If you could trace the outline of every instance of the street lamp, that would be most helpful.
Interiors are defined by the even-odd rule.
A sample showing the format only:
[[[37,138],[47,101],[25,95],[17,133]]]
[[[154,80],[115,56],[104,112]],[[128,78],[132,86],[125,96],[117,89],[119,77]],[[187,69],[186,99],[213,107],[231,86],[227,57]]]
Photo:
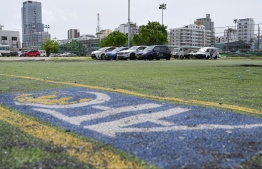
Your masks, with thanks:
[[[128,47],[130,47],[130,0],[128,0]]]
[[[47,32],[48,34],[48,29],[51,27],[49,25],[45,25],[46,30],[47,28]]]
[[[160,4],[159,9],[162,9],[162,26],[163,24],[163,10],[167,9],[166,8],[166,4],[162,3],[164,4]]]

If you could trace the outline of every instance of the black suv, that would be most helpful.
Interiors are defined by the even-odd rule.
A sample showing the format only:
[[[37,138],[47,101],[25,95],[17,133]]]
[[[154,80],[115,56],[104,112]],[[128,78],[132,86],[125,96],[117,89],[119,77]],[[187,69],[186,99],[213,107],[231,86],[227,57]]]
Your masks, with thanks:
[[[162,58],[167,59],[165,60],[170,60],[171,56],[171,52],[168,46],[164,45],[152,45],[154,46],[150,46],[143,50],[144,51],[137,54],[137,59],[142,59],[140,60],[144,59],[153,60],[153,59],[160,60]]]

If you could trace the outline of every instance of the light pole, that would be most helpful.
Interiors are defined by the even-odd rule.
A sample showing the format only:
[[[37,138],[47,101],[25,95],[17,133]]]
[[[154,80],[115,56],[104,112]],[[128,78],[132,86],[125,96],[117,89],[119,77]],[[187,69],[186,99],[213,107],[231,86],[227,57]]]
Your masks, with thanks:
[[[162,26],[163,24],[163,10],[167,9],[166,8],[166,4],[162,3],[164,4],[160,4],[159,9],[162,9]]]
[[[128,46],[130,49],[130,38],[131,40],[130,35],[131,34],[130,27],[130,0],[128,0]]]
[[[258,23],[258,54],[260,50],[260,27]]]

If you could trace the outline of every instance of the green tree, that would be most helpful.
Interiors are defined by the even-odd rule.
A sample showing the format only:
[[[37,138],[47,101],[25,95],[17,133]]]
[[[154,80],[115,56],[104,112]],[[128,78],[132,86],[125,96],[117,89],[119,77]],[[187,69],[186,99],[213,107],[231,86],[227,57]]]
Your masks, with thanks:
[[[58,53],[59,46],[57,41],[53,40],[51,40],[47,39],[45,43],[43,44],[41,48],[42,48],[43,51],[44,49],[49,57],[50,52],[51,53]]]
[[[139,34],[135,34],[132,40],[132,42],[136,45],[150,45],[159,44],[163,44],[167,43],[168,39],[167,41],[167,26],[165,26],[161,24],[158,22],[151,22],[149,21],[147,25],[141,25],[139,28]]]
[[[70,42],[71,52],[79,52],[79,44],[77,40],[73,40]]]
[[[126,46],[128,39],[127,34],[122,33],[118,31],[113,31],[115,32],[110,33],[107,37],[101,40],[99,45],[101,46],[99,47],[114,46],[118,47],[122,46]]]

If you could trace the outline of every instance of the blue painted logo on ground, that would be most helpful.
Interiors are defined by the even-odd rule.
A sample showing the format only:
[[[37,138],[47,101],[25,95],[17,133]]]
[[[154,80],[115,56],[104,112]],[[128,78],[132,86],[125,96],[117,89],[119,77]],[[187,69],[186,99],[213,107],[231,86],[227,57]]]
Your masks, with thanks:
[[[81,88],[68,88],[64,89],[55,89],[30,93],[20,93],[0,95],[0,102],[5,105],[24,113],[31,115],[77,133],[87,136],[111,145],[162,168],[233,168],[238,166],[242,162],[257,154],[262,148],[262,118],[229,112],[203,107],[178,105],[170,103],[163,103],[137,97],[114,93],[92,90]]]

